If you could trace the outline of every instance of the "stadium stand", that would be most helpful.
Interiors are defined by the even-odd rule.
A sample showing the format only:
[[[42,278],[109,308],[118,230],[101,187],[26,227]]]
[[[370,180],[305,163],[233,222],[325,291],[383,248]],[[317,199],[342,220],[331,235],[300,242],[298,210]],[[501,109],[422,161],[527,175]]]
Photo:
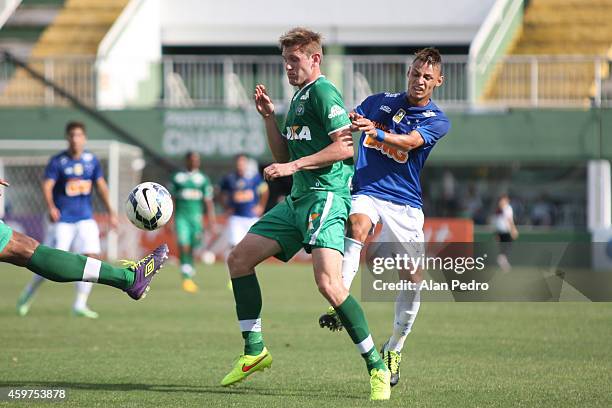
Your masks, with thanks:
[[[42,32],[31,49],[30,56],[31,67],[40,72],[53,72],[53,77],[58,85],[67,87],[82,100],[86,102],[93,102],[95,95],[95,85],[92,81],[91,72],[94,68],[96,52],[101,41],[128,2],[128,0],[108,0],[103,2],[91,0],[67,0],[57,14]],[[33,79],[23,70],[17,69],[12,78],[3,91],[2,99],[11,100],[11,105],[41,105],[45,99],[45,87]],[[35,61],[46,57],[50,62],[43,63]],[[33,39],[36,31],[32,30],[28,35]],[[78,57],[78,64],[71,60],[71,57]],[[51,2],[56,4],[62,2]]]
[[[556,106],[563,100],[583,100],[585,105],[591,104],[596,92],[595,77],[598,69],[603,80],[609,78],[609,67],[607,63],[600,62],[600,67],[593,67],[598,63],[592,56],[609,56],[612,49],[612,27],[609,23],[612,12],[612,0],[531,0],[526,8],[523,27],[510,52],[513,57],[512,62],[505,62],[498,67],[498,73],[492,77],[485,95],[486,100],[505,99],[523,100],[531,102],[530,95],[533,91],[532,85],[536,87],[540,105],[552,100]],[[533,66],[537,60],[537,67]]]

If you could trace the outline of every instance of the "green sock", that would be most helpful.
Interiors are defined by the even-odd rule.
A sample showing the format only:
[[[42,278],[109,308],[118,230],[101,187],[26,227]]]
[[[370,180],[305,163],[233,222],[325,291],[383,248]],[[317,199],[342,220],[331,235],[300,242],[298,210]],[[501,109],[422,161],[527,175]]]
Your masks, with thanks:
[[[374,345],[364,313],[361,307],[355,298],[350,293],[345,301],[335,309],[343,325],[346,329],[353,342],[359,350],[366,363],[368,374],[373,368],[386,370],[386,367]]]
[[[84,256],[48,247],[44,245],[39,245],[34,252],[28,263],[27,268],[33,272],[50,280],[59,282],[82,281],[87,281],[100,283],[108,285],[124,290],[132,286],[134,282],[134,273],[130,269],[124,268],[118,268],[104,262]]]
[[[249,355],[256,355],[261,353],[264,347],[263,337],[261,331],[261,322],[260,315],[262,307],[262,300],[261,293],[257,278],[255,274],[232,279],[232,288],[236,305],[236,310],[243,337],[245,341],[244,354]]]

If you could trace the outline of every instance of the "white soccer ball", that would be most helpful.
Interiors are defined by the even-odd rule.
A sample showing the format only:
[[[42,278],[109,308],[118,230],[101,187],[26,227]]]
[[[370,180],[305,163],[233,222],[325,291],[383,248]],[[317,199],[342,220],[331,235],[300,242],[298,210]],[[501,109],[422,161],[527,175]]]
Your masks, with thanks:
[[[145,182],[136,186],[130,193],[125,203],[125,209],[128,219],[137,227],[141,229],[150,231],[155,230],[165,225],[171,217],[173,212],[173,204],[171,196],[167,189],[161,185],[153,182]]]

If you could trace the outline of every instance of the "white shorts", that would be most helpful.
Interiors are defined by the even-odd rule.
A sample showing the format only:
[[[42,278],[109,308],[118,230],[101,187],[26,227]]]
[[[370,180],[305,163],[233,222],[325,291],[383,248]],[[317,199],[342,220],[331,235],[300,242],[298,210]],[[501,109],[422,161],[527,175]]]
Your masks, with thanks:
[[[49,246],[66,251],[71,251],[80,254],[99,254],[101,251],[100,238],[100,234],[98,226],[95,220],[91,219],[78,221],[74,223],[60,222],[49,225],[45,243]]]
[[[411,207],[407,205],[403,205],[397,204],[366,195],[353,195],[350,214],[364,214],[369,217],[373,225],[372,232],[379,222],[383,225],[380,233],[375,242],[386,243],[400,243],[409,252],[411,256],[417,257],[424,254],[424,234],[423,230],[424,222],[424,215],[421,209]]]
[[[236,246],[246,235],[253,224],[260,219],[257,217],[247,217],[231,215],[228,220],[228,242],[231,247]]]

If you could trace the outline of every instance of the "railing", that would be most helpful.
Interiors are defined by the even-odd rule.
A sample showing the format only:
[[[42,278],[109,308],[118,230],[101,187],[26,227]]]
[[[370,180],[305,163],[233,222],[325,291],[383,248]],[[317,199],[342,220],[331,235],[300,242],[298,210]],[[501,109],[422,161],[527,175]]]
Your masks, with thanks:
[[[493,67],[490,81],[479,99],[470,105],[468,56],[445,56],[443,68],[446,83],[435,91],[434,100],[446,109],[460,109],[490,105],[505,107],[531,107],[612,106],[612,84],[610,73],[611,60],[605,57],[591,57],[509,56],[498,60]],[[251,106],[252,91],[256,83],[265,83],[270,95],[281,109],[286,106],[295,90],[287,82],[281,57],[275,56],[169,56],[154,65],[161,71],[161,82],[154,85],[162,91],[156,104],[168,107],[236,107]],[[401,91],[406,89],[408,68],[412,57],[400,56],[325,56],[323,70],[343,93],[347,107],[352,108],[369,94],[386,91]],[[98,78],[97,66],[104,61],[87,58],[64,58],[60,59],[29,60],[30,66],[89,106],[95,106],[97,86],[104,86],[104,77]],[[50,88],[33,79],[23,70],[0,58],[0,106],[65,106],[68,102]]]
[[[493,79],[480,102],[507,106],[550,107],[603,106],[612,106],[612,83],[609,77],[611,60],[605,57],[567,56],[510,56],[499,61],[495,66]]]
[[[61,87],[88,105],[94,105],[96,92],[96,72],[95,67],[96,59],[87,57],[67,57],[63,58],[32,59],[27,63],[31,68],[40,73],[48,80]],[[44,86],[41,82],[34,79],[23,69],[17,67],[11,62],[0,56],[0,106],[60,106],[69,104],[66,100],[58,95],[51,87]]]

